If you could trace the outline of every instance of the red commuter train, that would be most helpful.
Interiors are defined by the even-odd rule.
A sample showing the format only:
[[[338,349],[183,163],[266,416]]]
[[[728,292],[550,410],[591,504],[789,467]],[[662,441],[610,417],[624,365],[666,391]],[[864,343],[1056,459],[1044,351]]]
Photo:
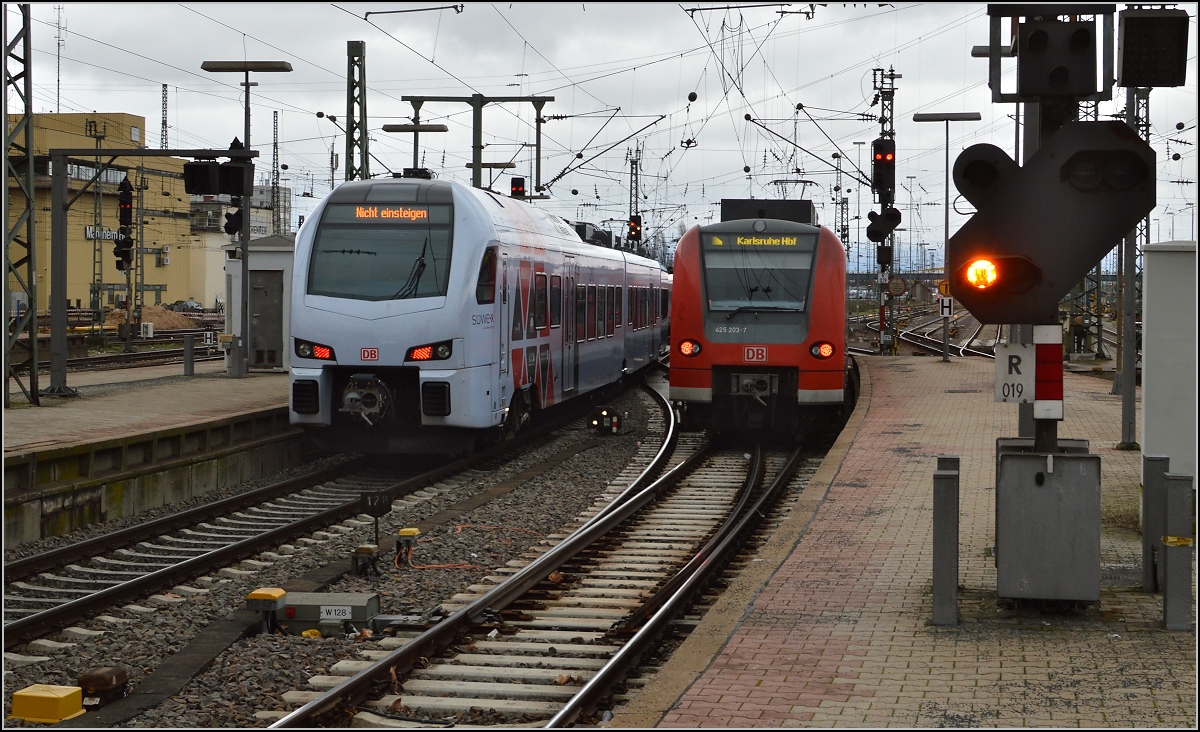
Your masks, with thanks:
[[[770,218],[747,218],[694,227],[683,236],[675,252],[671,306],[669,398],[679,411],[685,429],[706,429],[717,433],[761,429],[800,437],[816,425],[836,417],[849,398],[846,346],[846,251],[830,228]]]

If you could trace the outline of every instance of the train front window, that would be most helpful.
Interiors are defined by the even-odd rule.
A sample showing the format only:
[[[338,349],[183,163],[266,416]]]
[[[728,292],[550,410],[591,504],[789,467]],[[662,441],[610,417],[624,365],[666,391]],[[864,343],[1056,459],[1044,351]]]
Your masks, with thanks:
[[[414,204],[330,204],[326,208],[316,233],[310,265],[308,284],[308,294],[364,300],[384,300],[433,297],[447,295],[452,236],[452,214],[450,205]]]
[[[789,236],[796,244],[787,247],[775,246],[770,247],[714,245],[706,241],[703,253],[705,286],[708,308],[717,311],[774,310],[803,311],[807,310],[807,302],[815,253],[816,236]]]

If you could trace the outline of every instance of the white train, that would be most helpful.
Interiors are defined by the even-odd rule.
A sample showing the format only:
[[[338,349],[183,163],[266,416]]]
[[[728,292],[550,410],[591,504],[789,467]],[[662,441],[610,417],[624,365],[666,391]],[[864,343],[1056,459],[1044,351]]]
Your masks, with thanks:
[[[516,432],[542,409],[583,395],[652,364],[662,348],[671,276],[656,261],[584,242],[568,222],[518,200],[447,181],[404,178],[344,182],[322,201],[297,236],[290,320],[290,422],[305,428],[325,449],[381,453],[460,452],[485,439]]]

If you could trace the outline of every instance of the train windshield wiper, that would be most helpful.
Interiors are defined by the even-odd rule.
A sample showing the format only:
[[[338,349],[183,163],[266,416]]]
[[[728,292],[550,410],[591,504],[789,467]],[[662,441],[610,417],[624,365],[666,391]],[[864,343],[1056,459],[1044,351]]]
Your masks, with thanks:
[[[778,312],[804,312],[803,308],[792,306],[775,305],[763,303],[764,304],[748,305],[740,306],[731,311],[726,316],[726,320],[730,319],[737,313],[746,311],[755,312],[765,311]]]
[[[407,280],[402,288],[393,295],[392,299],[406,299],[415,295],[419,281],[426,267],[425,256],[429,241],[426,237],[423,247],[419,256],[414,263]]]

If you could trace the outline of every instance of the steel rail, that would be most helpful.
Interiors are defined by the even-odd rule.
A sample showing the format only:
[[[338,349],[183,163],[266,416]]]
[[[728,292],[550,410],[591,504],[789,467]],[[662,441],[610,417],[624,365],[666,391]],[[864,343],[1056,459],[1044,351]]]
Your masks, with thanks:
[[[652,600],[659,608],[640,628],[579,691],[544,727],[555,728],[570,726],[582,716],[594,714],[596,707],[622,679],[627,670],[661,637],[672,620],[728,561],[751,531],[765,518],[768,507],[786,487],[794,474],[803,455],[804,447],[799,445],[789,457],[769,487],[761,493],[749,510],[738,512],[706,545]],[[758,479],[754,472],[761,469],[761,453],[755,456],[758,463],[747,479],[747,484]]]
[[[194,525],[240,509],[271,500],[277,496],[296,492],[363,467],[368,460],[363,457],[321,469],[314,473],[289,479],[242,494],[220,500],[155,520],[135,525],[128,528],[6,563],[3,569],[5,583],[17,581],[66,563],[75,562],[115,548],[125,546],[181,528],[189,528]]]
[[[312,727],[319,716],[340,706],[354,706],[367,697],[380,677],[408,672],[424,658],[435,655],[437,649],[451,644],[467,629],[495,615],[545,579],[553,572],[632,515],[664,489],[672,485],[707,454],[706,445],[685,461],[631,495],[632,488],[625,491],[599,514],[502,583],[350,678],[271,724],[269,728]],[[673,446],[678,438],[678,427],[668,401],[661,394],[651,391],[664,411],[667,421],[666,440],[651,464],[634,482],[641,481],[665,466],[670,454],[667,444]]]
[[[277,528],[120,584],[11,622],[3,626],[5,650],[45,634],[52,628],[77,619],[98,608],[106,607],[116,602],[130,600],[165,586],[169,586],[211,569],[214,564],[233,562],[260,552],[262,548],[331,523],[355,516],[362,512],[360,501],[352,500],[341,505],[312,515],[295,523]],[[387,492],[393,500],[402,493],[408,493],[480,463],[492,460],[514,451],[522,449],[543,438],[555,429],[581,416],[584,404],[580,404],[581,409],[567,410],[514,439],[374,492]],[[608,389],[603,396],[611,394],[615,389]],[[64,547],[61,551],[69,551],[71,547]],[[135,532],[137,527],[125,531]]]

